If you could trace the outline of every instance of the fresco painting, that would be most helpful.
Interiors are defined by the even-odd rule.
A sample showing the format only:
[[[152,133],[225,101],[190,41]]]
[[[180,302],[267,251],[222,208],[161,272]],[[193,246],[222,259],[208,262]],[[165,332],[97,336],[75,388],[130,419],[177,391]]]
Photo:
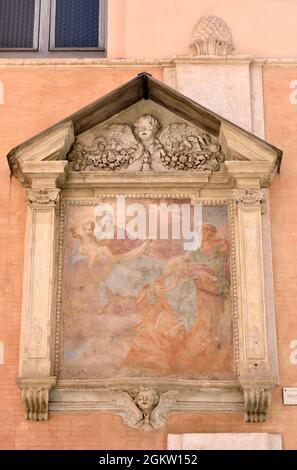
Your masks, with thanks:
[[[201,380],[206,379],[228,380],[234,377],[232,334],[232,314],[230,272],[230,247],[228,209],[226,205],[206,205],[202,207],[201,243],[196,250],[185,250],[183,239],[132,239],[124,227],[112,227],[122,237],[102,238],[98,232],[98,218],[95,213],[95,206],[69,205],[65,207],[64,235],[62,329],[60,379],[86,379],[103,380],[132,378]],[[183,200],[162,199],[154,202],[165,204],[183,204]],[[139,202],[145,206],[153,201],[144,199]],[[115,202],[110,198],[109,205]],[[113,220],[107,222],[111,227]]]

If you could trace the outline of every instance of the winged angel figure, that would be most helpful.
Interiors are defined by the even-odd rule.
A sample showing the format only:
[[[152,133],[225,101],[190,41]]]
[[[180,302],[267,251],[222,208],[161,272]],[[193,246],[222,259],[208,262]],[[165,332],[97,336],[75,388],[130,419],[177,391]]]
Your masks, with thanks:
[[[140,388],[129,393],[124,391],[125,396],[120,403],[122,409],[121,414],[123,421],[129,426],[147,432],[159,429],[163,426],[166,418],[175,400],[175,395],[179,392],[175,391],[170,391],[160,394],[157,390],[143,387]]]
[[[220,170],[220,162],[224,162],[224,155],[219,144],[213,141],[209,134],[203,133],[193,126],[185,123],[168,124],[157,138],[162,126],[154,116],[146,114],[141,116],[135,121],[133,131],[128,124],[114,124],[104,129],[101,135],[95,138],[92,146],[86,146],[77,141],[68,156],[73,171],[107,170],[111,171],[128,169],[132,171],[154,171],[179,170],[183,171],[190,170],[195,170],[215,172]]]

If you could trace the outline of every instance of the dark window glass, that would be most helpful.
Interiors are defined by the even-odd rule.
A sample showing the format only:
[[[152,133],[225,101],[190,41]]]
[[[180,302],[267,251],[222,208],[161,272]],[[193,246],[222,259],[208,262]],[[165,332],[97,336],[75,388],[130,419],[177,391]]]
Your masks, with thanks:
[[[35,9],[35,0],[0,0],[0,48],[33,48],[34,27]]]
[[[98,47],[99,27],[99,0],[56,0],[55,42],[55,47],[60,48],[83,48]]]

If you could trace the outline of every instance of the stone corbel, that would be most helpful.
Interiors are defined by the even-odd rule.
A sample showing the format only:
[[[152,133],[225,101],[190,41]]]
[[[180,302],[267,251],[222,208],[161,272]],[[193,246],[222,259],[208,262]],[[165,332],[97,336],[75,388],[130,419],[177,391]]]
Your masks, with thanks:
[[[251,423],[258,423],[266,421],[270,402],[271,400],[271,387],[267,386],[247,385],[243,386],[244,401],[244,405],[245,421]]]
[[[24,405],[26,419],[34,421],[42,421],[48,419],[48,414],[49,392],[52,387],[56,384],[56,377],[48,377],[50,378],[38,379],[18,379],[17,383],[21,391],[21,394]]]

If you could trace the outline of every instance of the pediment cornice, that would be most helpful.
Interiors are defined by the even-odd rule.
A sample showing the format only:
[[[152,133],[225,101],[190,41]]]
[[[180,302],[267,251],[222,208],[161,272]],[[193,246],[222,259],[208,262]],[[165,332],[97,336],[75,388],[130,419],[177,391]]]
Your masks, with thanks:
[[[7,155],[11,171],[26,187],[41,186],[45,183],[49,186],[62,187],[80,180],[98,182],[119,179],[124,179],[134,174],[135,178],[152,182],[155,178],[185,183],[190,180],[225,188],[240,187],[244,185],[237,180],[243,178],[248,187],[268,187],[274,174],[279,168],[282,154],[280,150],[215,114],[153,78],[149,74],[143,73],[116,90],[15,148]],[[152,108],[161,108],[176,119],[169,123],[152,113],[139,112],[132,123],[125,117],[129,109],[145,107],[142,103],[150,103]],[[144,125],[154,127],[150,142],[136,130]],[[87,143],[83,142],[88,132],[94,138]],[[122,116],[120,123],[118,116]]]

